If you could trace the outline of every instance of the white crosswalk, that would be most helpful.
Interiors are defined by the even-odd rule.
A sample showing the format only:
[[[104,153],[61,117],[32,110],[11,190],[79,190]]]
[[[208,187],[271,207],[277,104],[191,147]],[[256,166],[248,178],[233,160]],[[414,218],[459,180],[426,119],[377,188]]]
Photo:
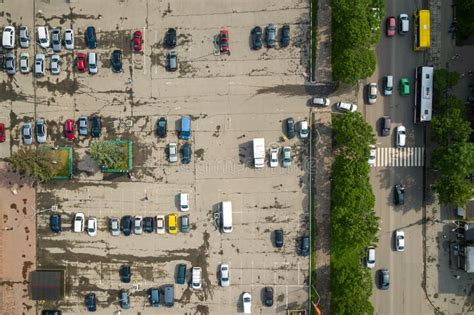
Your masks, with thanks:
[[[373,167],[422,167],[424,164],[424,147],[415,147],[393,148],[394,147],[386,148],[376,148],[376,161]]]

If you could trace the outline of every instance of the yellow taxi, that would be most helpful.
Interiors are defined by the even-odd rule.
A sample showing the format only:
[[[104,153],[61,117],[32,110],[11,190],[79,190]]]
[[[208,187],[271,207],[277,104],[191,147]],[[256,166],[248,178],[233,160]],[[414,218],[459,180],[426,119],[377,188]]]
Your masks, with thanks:
[[[172,234],[176,234],[177,232],[177,215],[173,214],[169,214],[168,217],[168,233]]]

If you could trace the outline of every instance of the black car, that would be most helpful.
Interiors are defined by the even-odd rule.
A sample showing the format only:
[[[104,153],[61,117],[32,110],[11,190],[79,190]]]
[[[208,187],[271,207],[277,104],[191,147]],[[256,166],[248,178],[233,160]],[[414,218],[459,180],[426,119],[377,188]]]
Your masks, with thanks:
[[[86,44],[89,49],[95,49],[97,45],[97,42],[95,28],[92,26],[88,26],[85,33],[85,38]]]
[[[167,121],[165,117],[162,117],[158,120],[157,125],[157,135],[161,138],[165,138],[167,135]]]
[[[96,296],[94,293],[90,293],[86,295],[85,302],[87,308],[89,312],[95,312],[97,308],[96,307]]]
[[[176,45],[176,35],[177,33],[175,28],[169,28],[166,33],[165,36],[164,43],[166,48],[174,48]]]
[[[121,229],[125,236],[129,236],[131,234],[132,228],[132,217],[130,216],[123,216],[121,220]]]
[[[101,118],[97,116],[93,116],[91,119],[91,136],[94,137],[100,137],[101,135],[102,124],[101,123]]]
[[[388,289],[390,284],[390,280],[389,271],[386,269],[382,269],[380,270],[379,271],[379,287],[384,290]]]
[[[59,233],[62,231],[61,224],[61,216],[57,214],[52,214],[50,217],[50,225],[51,231],[55,233]]]
[[[252,49],[257,50],[261,49],[263,44],[262,43],[262,28],[259,26],[257,26],[252,29],[251,34]]]
[[[286,119],[286,127],[287,135],[288,139],[290,139],[294,138],[296,134],[295,127],[295,123],[294,119],[290,117]]]
[[[59,310],[42,310],[42,311],[41,315],[60,315],[63,313]]]
[[[273,306],[273,288],[271,287],[264,287],[263,290],[264,304],[269,307]]]
[[[154,218],[152,217],[145,217],[143,220],[143,230],[147,233],[152,233],[154,230]]]
[[[286,25],[283,25],[281,33],[280,44],[281,47],[286,47],[289,45],[290,39],[290,27],[288,24],[284,24]]]
[[[111,59],[111,63],[113,71],[117,73],[122,71],[122,52],[119,50],[115,50],[112,52]]]
[[[278,229],[280,230],[275,230],[274,234],[275,240],[275,245],[278,249],[279,248],[283,247],[284,241],[284,234],[282,229]]]
[[[130,283],[131,279],[131,270],[130,266],[126,265],[122,265],[119,270],[120,280],[124,283]]]
[[[300,238],[300,255],[303,256],[307,256],[309,255],[310,241],[309,236],[304,236]]]
[[[396,186],[395,184],[394,195],[394,201],[396,205],[403,205],[404,203],[404,193],[405,189],[403,185],[399,184],[397,184]]]
[[[192,152],[191,148],[191,144],[187,142],[182,147],[182,158],[181,162],[184,164],[189,164],[191,161],[191,156]]]

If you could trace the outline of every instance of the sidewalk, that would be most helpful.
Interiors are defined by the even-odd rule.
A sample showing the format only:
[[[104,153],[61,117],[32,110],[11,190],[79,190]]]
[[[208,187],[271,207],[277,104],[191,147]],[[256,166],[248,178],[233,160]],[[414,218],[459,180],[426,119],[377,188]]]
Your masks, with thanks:
[[[332,22],[330,0],[318,0],[317,25],[317,47],[315,77],[316,82],[323,83],[328,83],[332,82],[332,67],[331,62],[332,44],[331,40]]]

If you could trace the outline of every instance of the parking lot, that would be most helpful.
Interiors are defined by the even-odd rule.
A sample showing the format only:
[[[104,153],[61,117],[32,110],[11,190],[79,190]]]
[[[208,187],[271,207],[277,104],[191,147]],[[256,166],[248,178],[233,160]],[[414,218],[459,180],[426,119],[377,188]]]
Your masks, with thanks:
[[[91,140],[81,138],[74,143],[74,180],[57,181],[37,187],[37,210],[57,205],[63,221],[63,233],[55,235],[49,230],[49,212],[37,216],[38,267],[49,269],[65,268],[67,297],[57,303],[47,302],[37,310],[59,307],[65,314],[85,314],[84,296],[91,291],[97,295],[98,313],[108,314],[120,309],[118,293],[123,288],[130,291],[132,308],[122,312],[147,314],[156,313],[146,299],[146,289],[174,283],[177,263],[186,263],[189,278],[192,265],[203,268],[203,289],[199,290],[175,284],[175,308],[160,307],[160,314],[227,314],[242,313],[242,292],[252,293],[252,314],[286,314],[287,309],[306,309],[308,304],[308,277],[309,259],[298,255],[298,238],[309,233],[307,182],[307,144],[296,138],[289,140],[284,137],[284,120],[291,116],[297,121],[309,118],[308,99],[304,86],[308,60],[309,2],[304,0],[222,2],[213,0],[199,2],[107,1],[106,5],[90,0],[68,3],[43,1],[27,6],[5,0],[2,24],[27,24],[32,35],[36,25],[71,27],[77,32],[75,53],[63,53],[62,74],[35,79],[32,74],[17,74],[11,78],[0,72],[0,120],[7,125],[7,143],[0,145],[0,156],[4,158],[21,147],[21,122],[42,117],[48,122],[48,145],[67,145],[63,132],[65,119],[76,119],[81,115],[100,115],[104,124],[102,139],[124,139],[133,141],[133,171],[137,180],[132,181],[126,175],[102,174],[93,168],[85,155]],[[180,215],[177,195],[182,192],[189,193],[191,232],[172,235],[149,234],[112,237],[108,231],[108,218],[129,215],[152,216],[174,214]],[[265,145],[292,146],[292,167],[255,169],[252,165],[252,138],[265,138]],[[256,25],[263,27],[272,22],[279,28],[285,23],[291,24],[291,42],[289,47],[252,51],[249,45],[250,30]],[[168,163],[164,149],[169,142],[178,142],[176,129],[181,115],[192,116],[192,160],[190,164]],[[73,71],[76,52],[87,52],[82,34],[88,25],[96,26],[99,72],[94,76]],[[168,73],[164,67],[167,50],[163,46],[163,36],[168,27],[177,27],[178,71]],[[71,232],[70,224],[78,211],[98,218],[98,232],[96,237]],[[221,235],[213,217],[221,201],[232,201],[234,232]],[[222,28],[228,29],[231,54],[223,56],[215,53],[214,38]],[[115,74],[110,69],[110,54],[115,49],[123,50],[123,73]],[[143,53],[132,54],[129,41],[134,30],[142,30],[144,37]],[[222,262],[230,265],[230,288],[219,287],[218,268]],[[161,115],[168,119],[167,139],[160,139],[155,135],[156,122]],[[264,307],[260,293],[266,285],[274,288],[274,307]],[[117,272],[122,264],[131,264],[132,283],[122,283]],[[285,243],[282,249],[274,247],[272,232],[283,228]],[[33,45],[29,47],[30,59],[40,48]]]

